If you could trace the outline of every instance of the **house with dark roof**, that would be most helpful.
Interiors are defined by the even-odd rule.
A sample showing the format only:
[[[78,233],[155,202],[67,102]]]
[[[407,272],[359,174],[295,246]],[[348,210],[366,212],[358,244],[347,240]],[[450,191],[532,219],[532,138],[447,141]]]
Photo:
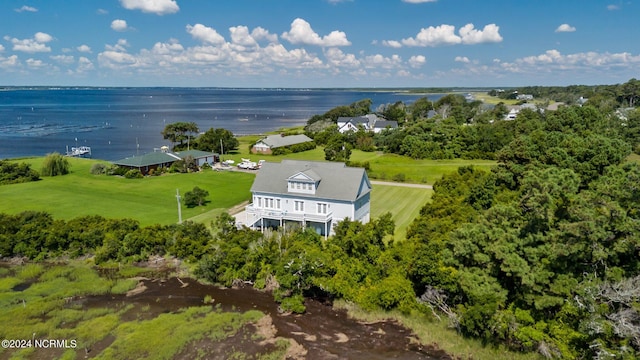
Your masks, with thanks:
[[[311,227],[325,237],[333,233],[335,224],[347,218],[365,223],[370,221],[370,200],[371,184],[364,169],[348,167],[343,163],[284,160],[280,163],[265,162],[257,174],[251,189],[252,203],[246,207],[246,225],[252,228],[286,227],[295,224],[304,227]]]
[[[337,120],[338,129],[340,133],[344,133],[348,131],[358,131],[359,128],[362,128],[366,131],[371,131],[375,133],[378,133],[385,129],[389,128],[394,129],[398,127],[397,121],[391,121],[381,118],[374,114],[369,114],[364,116],[352,117],[339,117]]]
[[[156,171],[159,169],[169,168],[174,162],[185,159],[190,156],[195,160],[198,166],[202,166],[206,164],[212,164],[219,161],[219,155],[214,153],[197,150],[188,150],[184,151],[178,152],[161,151],[148,153],[138,156],[134,156],[114,161],[113,164],[126,168],[139,170],[143,175],[147,175],[151,170]]]
[[[271,135],[259,140],[252,148],[252,152],[255,153],[271,154],[273,150],[277,148],[288,147],[294,145],[310,142],[314,141],[305,135],[292,135],[286,136],[278,134],[279,135]]]

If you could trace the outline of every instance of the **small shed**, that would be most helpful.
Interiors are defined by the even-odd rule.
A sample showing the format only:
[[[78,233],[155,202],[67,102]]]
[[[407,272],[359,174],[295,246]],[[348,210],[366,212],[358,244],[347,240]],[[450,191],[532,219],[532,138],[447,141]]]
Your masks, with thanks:
[[[281,135],[271,135],[258,141],[252,148],[252,152],[254,153],[271,154],[273,149],[290,146],[294,145],[314,141],[306,135],[300,134],[302,135],[291,135],[287,136]]]

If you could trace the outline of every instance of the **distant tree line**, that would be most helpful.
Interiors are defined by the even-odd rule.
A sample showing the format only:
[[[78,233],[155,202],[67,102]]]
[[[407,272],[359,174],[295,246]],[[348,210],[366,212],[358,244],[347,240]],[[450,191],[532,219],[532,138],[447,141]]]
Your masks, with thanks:
[[[530,88],[521,88],[521,92],[532,93],[536,96],[558,99],[554,94],[567,93],[578,97],[583,95],[590,96],[582,107],[562,106],[558,111],[541,111],[533,109],[522,109],[515,121],[504,121],[508,110],[503,102],[489,108],[479,101],[467,101],[463,95],[448,94],[433,102],[426,97],[420,98],[408,105],[401,102],[383,105],[373,112],[386,119],[398,121],[401,126],[397,129],[388,129],[376,134],[361,128],[356,131],[339,132],[336,123],[339,116],[354,117],[371,113],[371,100],[363,100],[350,105],[337,107],[324,114],[311,117],[305,129],[307,135],[313,138],[316,144],[325,146],[326,160],[347,161],[352,148],[367,151],[380,150],[419,159],[451,159],[455,158],[478,159],[496,159],[497,151],[528,129],[521,129],[528,119],[534,118],[551,123],[563,123],[565,117],[572,118],[590,116],[590,112],[597,112],[603,130],[632,144],[633,151],[640,154],[640,110],[635,108],[622,112],[615,112],[623,106],[637,106],[640,93],[640,81],[633,79],[624,84],[597,87],[597,92],[591,87],[574,86],[559,88],[550,87]],[[600,87],[611,89],[606,91]]]
[[[590,86],[586,85],[556,86],[532,86],[513,88],[503,91],[497,89],[489,90],[488,95],[497,96],[504,99],[515,98],[515,94],[528,94],[532,95],[537,99],[546,99],[564,103],[569,105],[576,104],[581,97],[586,98],[593,106],[622,107],[636,107],[640,98],[640,80],[633,78],[623,84],[605,85],[596,85]]]

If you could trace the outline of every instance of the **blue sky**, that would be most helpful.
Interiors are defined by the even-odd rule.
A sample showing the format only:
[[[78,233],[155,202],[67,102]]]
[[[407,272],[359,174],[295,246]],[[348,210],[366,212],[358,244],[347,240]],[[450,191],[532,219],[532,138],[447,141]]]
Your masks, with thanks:
[[[485,87],[536,85],[614,84],[640,77],[640,44],[637,40],[639,7],[637,1],[535,0],[131,0],[34,0],[28,1],[2,0],[0,4],[0,85],[91,86],[197,86],[230,87]]]

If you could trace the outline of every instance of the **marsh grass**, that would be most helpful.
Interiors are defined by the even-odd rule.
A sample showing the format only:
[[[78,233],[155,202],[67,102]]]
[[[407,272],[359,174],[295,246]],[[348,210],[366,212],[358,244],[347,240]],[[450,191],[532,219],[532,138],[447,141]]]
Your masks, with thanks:
[[[189,308],[173,314],[162,314],[155,318],[150,320],[122,323],[114,331],[116,339],[111,346],[98,355],[95,359],[121,359],[138,358],[171,359],[177,354],[184,350],[188,344],[204,339],[215,341],[220,341],[234,334],[243,326],[249,323],[255,322],[264,315],[258,311],[251,311],[244,313],[225,313],[216,311],[210,306]]]
[[[43,265],[34,263],[32,264],[28,264],[23,266],[19,268],[16,274],[16,275],[19,279],[26,280],[33,279],[39,276],[44,270],[44,269]]]
[[[264,315],[257,310],[244,313],[226,313],[213,306],[192,307],[168,314],[163,314],[151,319],[123,320],[132,317],[127,313],[136,308],[133,304],[120,303],[96,307],[84,308],[82,299],[87,296],[123,293],[136,286],[136,279],[118,277],[108,278],[99,276],[98,271],[89,265],[78,261],[63,265],[29,265],[10,268],[0,280],[0,338],[19,339],[76,339],[77,349],[47,350],[46,356],[57,358],[73,359],[85,357],[85,350],[91,350],[97,343],[102,352],[90,354],[103,359],[125,359],[142,358],[169,359],[183,351],[192,354],[189,344],[200,340],[213,343],[222,341],[235,334],[243,327],[260,319]],[[19,350],[0,349],[0,358],[39,359],[43,353],[32,348]],[[117,275],[139,275],[139,269],[124,266]],[[282,358],[282,346],[266,354],[276,356],[267,358]],[[31,282],[30,286],[21,291],[14,291],[13,287],[27,281]],[[141,311],[150,311],[147,304]]]

